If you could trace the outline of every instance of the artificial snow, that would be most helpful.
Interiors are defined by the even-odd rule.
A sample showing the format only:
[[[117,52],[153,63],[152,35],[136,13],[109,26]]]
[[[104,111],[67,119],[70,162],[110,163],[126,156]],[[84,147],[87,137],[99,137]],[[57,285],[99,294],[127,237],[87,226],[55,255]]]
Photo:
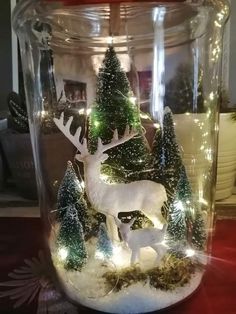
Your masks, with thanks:
[[[183,286],[171,291],[165,291],[152,287],[147,283],[140,282],[132,285],[117,292],[114,287],[109,289],[103,276],[107,272],[119,270],[130,265],[130,252],[127,247],[121,246],[116,248],[116,259],[111,260],[106,262],[98,258],[94,249],[96,246],[96,242],[94,238],[87,246],[89,258],[86,265],[79,271],[66,271],[60,263],[56,265],[59,276],[69,297],[83,305],[102,312],[126,314],[144,313],[162,309],[172,305],[184,299],[195,291],[199,285],[201,281],[203,273],[199,271],[192,275],[190,282]],[[156,253],[150,248],[144,248],[141,252],[141,260],[140,266],[142,269],[151,268],[155,265]]]
[[[96,298],[90,297],[90,298],[86,295],[88,291],[86,281],[90,282],[91,278],[93,274],[83,278],[83,284],[84,288],[79,291],[75,289],[75,285],[77,285],[76,276],[72,277],[64,282],[67,293],[70,297],[86,307],[89,307],[99,311],[111,313],[127,314],[144,313],[162,309],[172,305],[184,299],[195,291],[199,285],[201,281],[203,273],[201,272],[196,272],[192,277],[189,283],[172,291],[164,291],[150,287],[149,284],[137,283],[118,292],[112,292],[112,291],[105,296]],[[95,285],[94,290],[94,294],[97,287]],[[92,287],[90,285],[90,293]]]

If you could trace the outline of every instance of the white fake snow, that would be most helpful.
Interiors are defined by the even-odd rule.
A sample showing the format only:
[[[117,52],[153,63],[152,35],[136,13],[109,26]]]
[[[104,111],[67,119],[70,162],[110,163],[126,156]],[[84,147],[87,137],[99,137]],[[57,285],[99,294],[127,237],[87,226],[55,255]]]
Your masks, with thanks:
[[[119,251],[117,255],[123,260],[123,265],[115,264],[112,262],[106,263],[93,257],[95,252],[92,248],[95,243],[93,243],[89,248],[90,257],[81,272],[69,271],[65,271],[63,267],[59,264],[55,263],[60,278],[69,297],[83,305],[103,312],[125,314],[144,313],[162,309],[172,305],[184,299],[195,291],[201,282],[203,272],[196,272],[191,278],[190,282],[183,287],[179,287],[172,291],[164,291],[150,287],[148,283],[145,284],[140,282],[132,285],[117,292],[113,291],[113,289],[109,291],[102,276],[106,272],[129,266],[130,253],[123,247]],[[152,265],[156,255],[153,250],[145,250],[143,256],[143,268],[146,268],[148,259],[149,261],[149,267]]]
[[[85,288],[79,291],[75,289],[76,280],[77,280],[76,276],[71,276],[69,280],[65,280],[64,283],[67,294],[73,299],[83,305],[99,311],[111,313],[127,314],[144,313],[162,309],[175,304],[184,299],[195,291],[199,285],[201,281],[203,273],[198,272],[192,276],[191,281],[187,284],[172,291],[164,291],[150,287],[148,284],[144,285],[141,283],[137,283],[118,292],[109,292],[105,297],[89,298],[86,295],[88,285],[91,293],[91,286],[85,283],[86,281],[91,282],[90,278],[83,278],[82,286]],[[94,294],[96,294],[98,287],[94,286]],[[91,273],[90,277],[94,275]]]

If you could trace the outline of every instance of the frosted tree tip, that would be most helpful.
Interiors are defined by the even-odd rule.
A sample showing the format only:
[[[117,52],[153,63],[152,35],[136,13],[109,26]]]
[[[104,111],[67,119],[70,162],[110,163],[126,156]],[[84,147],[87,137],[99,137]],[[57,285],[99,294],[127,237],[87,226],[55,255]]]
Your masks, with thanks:
[[[166,106],[164,109],[164,114],[172,113],[172,112],[169,106]]]
[[[72,167],[72,163],[69,159],[69,161],[67,161],[67,165],[68,167]]]

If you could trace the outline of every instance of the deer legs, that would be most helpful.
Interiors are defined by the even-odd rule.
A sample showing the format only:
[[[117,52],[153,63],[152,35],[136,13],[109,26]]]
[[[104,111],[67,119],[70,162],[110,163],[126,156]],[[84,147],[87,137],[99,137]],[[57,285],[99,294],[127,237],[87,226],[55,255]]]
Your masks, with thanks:
[[[155,264],[159,264],[162,259],[163,255],[164,255],[166,250],[164,248],[162,244],[155,244],[150,246],[156,253],[157,254],[155,262]],[[131,255],[130,264],[133,265],[138,261],[139,263],[140,259],[140,249],[134,249],[136,250],[132,250]]]
[[[137,260],[139,261],[140,257],[140,249],[136,250],[132,250],[130,264],[133,265],[134,265]]]
[[[120,242],[118,231],[118,229],[113,216],[109,215],[107,215],[106,218],[106,222],[108,233],[110,237],[113,242]]]
[[[158,264],[159,264],[164,254],[164,250],[165,252],[163,245],[161,244],[155,244],[150,246],[157,254],[156,261],[154,261]]]

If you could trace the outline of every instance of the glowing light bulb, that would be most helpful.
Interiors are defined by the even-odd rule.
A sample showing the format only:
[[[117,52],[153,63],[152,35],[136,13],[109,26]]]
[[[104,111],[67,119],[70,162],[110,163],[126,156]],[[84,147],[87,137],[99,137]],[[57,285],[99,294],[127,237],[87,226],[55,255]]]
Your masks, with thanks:
[[[129,97],[130,102],[134,105],[135,105],[136,101],[136,97],[130,96],[132,97]]]
[[[78,111],[80,115],[83,115],[85,110],[84,108],[80,109]]]
[[[85,186],[85,185],[84,181],[81,181],[80,184],[83,189]]]
[[[100,123],[98,122],[100,121],[94,121],[95,128],[96,127],[98,127]]]
[[[209,96],[210,100],[214,100],[214,93],[212,91]]]
[[[184,211],[184,207],[182,202],[181,201],[177,201],[175,204],[176,208],[179,210]]]
[[[160,124],[158,123],[154,123],[153,125],[156,129],[160,129]]]
[[[91,115],[90,114],[92,110],[93,109],[89,108],[86,110],[87,115]]]
[[[61,260],[65,260],[67,258],[68,254],[68,252],[66,248],[63,247],[58,250],[58,255]]]
[[[101,176],[100,174],[100,178],[104,181],[107,181],[109,177],[108,175],[103,174]]]
[[[48,113],[48,111],[42,110],[41,113],[41,117],[45,117]]]
[[[216,26],[220,28],[223,26],[219,23],[219,22],[215,20],[214,22],[215,26]]]
[[[195,251],[192,249],[186,249],[185,253],[187,257],[193,257],[195,255]]]

